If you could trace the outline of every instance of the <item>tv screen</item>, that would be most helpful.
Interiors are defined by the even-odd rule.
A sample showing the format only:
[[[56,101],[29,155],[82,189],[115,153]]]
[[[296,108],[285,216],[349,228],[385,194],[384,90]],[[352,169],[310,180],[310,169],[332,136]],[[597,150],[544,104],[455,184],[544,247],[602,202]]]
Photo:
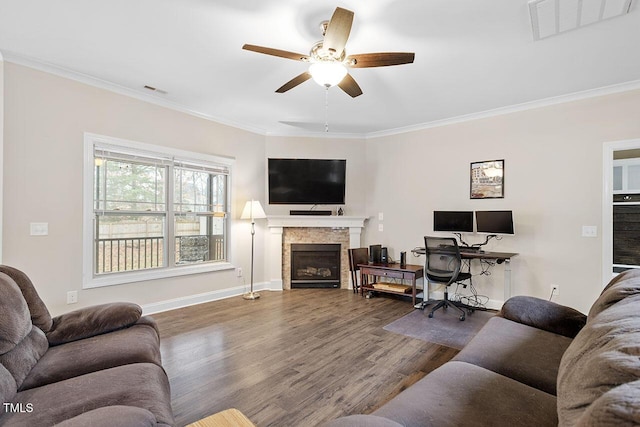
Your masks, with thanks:
[[[478,233],[491,234],[514,234],[514,228],[512,215],[512,211],[475,211],[476,221],[476,228]]]
[[[269,158],[268,163],[268,188],[270,204],[335,204],[339,205],[345,203],[346,174],[346,160],[340,159],[299,159]]]
[[[434,231],[463,232],[473,232],[473,211],[434,211],[434,223],[433,227]]]

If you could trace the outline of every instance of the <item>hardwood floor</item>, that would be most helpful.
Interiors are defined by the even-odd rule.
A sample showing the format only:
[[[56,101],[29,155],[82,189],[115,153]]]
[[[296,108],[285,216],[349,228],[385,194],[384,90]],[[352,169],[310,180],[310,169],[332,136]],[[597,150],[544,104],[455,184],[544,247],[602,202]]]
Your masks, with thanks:
[[[160,327],[163,363],[171,383],[173,408],[177,424],[184,425],[219,411],[234,407],[240,410],[258,426],[313,426],[347,414],[369,413],[455,355],[457,350],[417,340],[382,330],[383,326],[413,310],[410,301],[381,297],[366,299],[347,290],[327,289],[297,289],[283,292],[262,292],[259,300],[247,301],[237,297],[153,315]]]

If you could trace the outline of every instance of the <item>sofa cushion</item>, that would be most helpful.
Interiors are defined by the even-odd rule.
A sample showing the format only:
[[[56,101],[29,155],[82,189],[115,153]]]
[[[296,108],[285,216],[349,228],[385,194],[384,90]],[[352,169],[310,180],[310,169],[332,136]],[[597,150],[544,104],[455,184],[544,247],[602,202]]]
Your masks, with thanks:
[[[453,360],[461,361],[477,365],[510,378],[551,394],[556,395],[556,388],[557,374],[562,356],[573,340],[567,337],[508,320],[501,317],[492,317],[478,333]]]
[[[352,426],[363,427],[403,427],[402,425],[394,421],[382,417],[371,415],[352,415],[340,418],[323,425],[325,427],[348,427]]]
[[[0,272],[8,275],[13,279],[20,289],[29,308],[32,323],[46,333],[52,327],[52,318],[46,306],[39,296],[31,280],[21,271],[15,268],[4,265],[0,265]]]
[[[33,408],[32,412],[5,413],[0,418],[0,426],[37,426],[52,425],[102,407],[117,405],[140,407],[152,413],[160,424],[174,425],[172,414],[168,379],[163,369],[155,364],[139,363],[107,369],[20,392],[14,397],[13,404],[22,404],[24,408],[30,402]]]
[[[639,406],[640,398],[640,380],[630,383],[624,384],[609,391],[601,396],[591,405],[587,409],[581,417],[577,421],[576,425],[582,427],[601,427],[605,426],[618,427],[628,427],[640,425],[640,410]]]
[[[557,426],[556,401],[554,396],[478,366],[458,361],[451,361],[433,371],[374,412],[373,415],[390,419],[404,426],[432,426],[437,427],[456,426],[538,426]]]
[[[633,383],[640,380],[640,296],[638,290],[638,274],[632,274],[618,280],[606,289],[597,303],[602,309],[592,311],[596,314],[589,318],[587,324],[576,337],[563,356],[560,367],[558,379],[558,415],[562,425],[575,425],[589,408],[593,404],[610,391],[627,383]],[[640,408],[637,399],[630,410],[638,412]],[[598,409],[598,414],[610,414],[606,410]],[[607,425],[608,420],[601,425]]]
[[[631,295],[636,295],[640,293],[640,270],[633,269],[623,272],[612,279],[602,292],[600,296],[592,306],[588,314],[588,322],[596,317],[600,313],[620,301]]]
[[[92,372],[100,370],[133,363],[153,363],[161,366],[161,359],[159,347],[159,337],[149,318],[142,320],[139,323],[128,328],[56,346],[51,347],[31,371],[21,386],[21,390],[37,387]]]
[[[3,403],[12,401],[17,391],[17,386],[12,374],[0,363],[0,398]],[[3,411],[3,408],[0,408],[0,415]]]
[[[39,328],[32,326],[31,332],[12,350],[0,356],[0,361],[8,371],[12,374],[16,384],[19,389],[24,380],[48,349],[48,343],[44,333]]]
[[[157,427],[156,418],[151,412],[145,409],[131,406],[114,405],[100,408],[87,412],[64,421],[54,426],[57,427]]]
[[[30,317],[29,309],[19,287],[10,277],[3,273],[0,273],[0,313],[3,313],[0,317],[0,355],[8,352],[15,348],[31,331],[32,327],[32,323]]]

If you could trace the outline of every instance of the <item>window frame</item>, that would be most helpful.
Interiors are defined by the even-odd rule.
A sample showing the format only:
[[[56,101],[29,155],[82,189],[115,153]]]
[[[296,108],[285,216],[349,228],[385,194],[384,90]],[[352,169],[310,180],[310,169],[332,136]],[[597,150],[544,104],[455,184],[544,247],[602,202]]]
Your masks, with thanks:
[[[235,268],[231,263],[230,241],[231,231],[231,194],[233,167],[235,159],[226,157],[199,153],[89,133],[84,133],[83,192],[83,289],[94,288],[209,272],[227,270]],[[94,234],[95,230],[94,215],[94,151],[97,146],[102,149],[111,147],[114,151],[124,152],[128,154],[168,159],[177,166],[183,163],[207,164],[221,166],[229,169],[226,181],[226,220],[224,232],[226,260],[198,263],[187,265],[176,265],[173,261],[163,267],[141,270],[133,270],[96,275],[94,271]],[[166,192],[165,240],[170,252],[164,255],[175,260],[176,251],[172,249],[175,238],[174,226],[175,212],[170,210],[169,198],[173,199],[172,186],[167,185]],[[173,180],[173,176],[167,175],[167,181]]]

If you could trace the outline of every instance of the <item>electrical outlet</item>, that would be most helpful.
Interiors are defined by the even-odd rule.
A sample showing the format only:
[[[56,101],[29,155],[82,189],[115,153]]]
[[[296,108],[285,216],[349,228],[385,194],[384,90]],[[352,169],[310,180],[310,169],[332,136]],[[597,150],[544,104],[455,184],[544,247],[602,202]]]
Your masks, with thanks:
[[[78,302],[78,291],[68,291],[67,294],[67,304],[73,304]]]
[[[242,268],[237,267],[239,268],[236,269],[237,277],[243,277],[243,272]]]
[[[550,284],[550,289],[552,298],[554,296],[559,296],[559,286],[555,284]]]
[[[378,224],[378,229],[380,232],[384,231],[384,227],[383,224]]]

